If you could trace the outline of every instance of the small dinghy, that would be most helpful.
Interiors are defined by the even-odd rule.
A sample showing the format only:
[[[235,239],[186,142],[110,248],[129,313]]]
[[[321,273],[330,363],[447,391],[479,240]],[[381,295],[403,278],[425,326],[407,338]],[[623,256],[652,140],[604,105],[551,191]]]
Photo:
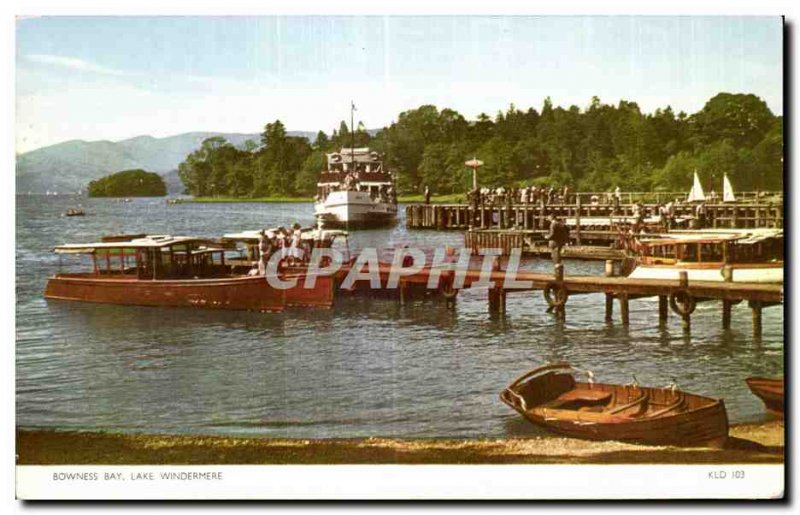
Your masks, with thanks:
[[[745,380],[752,393],[761,399],[764,403],[767,409],[775,413],[784,414],[784,382],[783,378],[776,379],[772,378],[750,377]]]
[[[501,400],[533,423],[566,436],[598,440],[615,440],[656,445],[703,446],[722,447],[728,437],[728,421],[723,401],[683,392],[674,387],[659,388],[643,387],[637,384],[619,385],[593,383],[591,371],[588,382],[577,382],[573,374],[579,371],[567,363],[558,363],[534,369],[520,376],[501,393]]]
[[[80,208],[70,208],[65,212],[65,216],[69,217],[80,216],[85,216],[85,213],[86,214],[84,210]]]

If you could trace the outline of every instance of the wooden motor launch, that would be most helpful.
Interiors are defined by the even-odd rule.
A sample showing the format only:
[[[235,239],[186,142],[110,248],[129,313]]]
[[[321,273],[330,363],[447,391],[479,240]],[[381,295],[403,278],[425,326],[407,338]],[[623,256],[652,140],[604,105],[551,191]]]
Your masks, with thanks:
[[[635,245],[636,265],[629,277],[633,279],[678,279],[680,271],[687,271],[689,280],[696,281],[720,281],[783,284],[784,248],[783,229],[710,229],[694,231],[674,231],[659,235],[639,235]],[[730,277],[724,276],[726,266],[730,273]]]
[[[589,382],[577,382],[573,374],[580,372],[567,363],[557,363],[533,369],[514,380],[500,395],[502,401],[514,409],[530,421],[551,431],[572,437],[599,440],[613,440],[658,445],[722,447],[728,437],[728,419],[723,401],[684,392],[674,387],[658,388],[640,386],[636,384],[623,385],[594,383],[589,372]]]
[[[294,287],[276,289],[264,275],[254,274],[253,263],[242,256],[234,241],[222,241],[184,236],[151,235],[109,236],[96,243],[67,244],[56,247],[53,251],[60,255],[87,255],[92,257],[93,270],[89,272],[58,273],[48,280],[44,296],[50,299],[129,305],[187,307],[215,309],[263,311],[279,311],[292,306],[329,307],[333,305],[334,278],[321,274],[317,276],[313,288],[306,288],[307,266],[280,267],[277,273],[282,281],[294,280]],[[236,254],[226,259],[228,253]]]

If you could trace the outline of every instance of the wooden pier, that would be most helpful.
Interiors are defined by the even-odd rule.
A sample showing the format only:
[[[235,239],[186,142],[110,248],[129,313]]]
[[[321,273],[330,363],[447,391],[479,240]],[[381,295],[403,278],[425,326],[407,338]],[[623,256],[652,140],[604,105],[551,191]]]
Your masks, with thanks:
[[[543,256],[550,256],[551,251],[546,238],[547,231],[541,230],[499,229],[479,229],[469,228],[464,235],[464,243],[465,247],[472,249],[473,254],[479,254],[482,249],[500,249],[503,255],[510,255],[512,249],[520,248],[523,254]],[[574,227],[570,232],[570,245],[562,247],[561,257],[567,259],[612,260],[624,260],[627,256],[625,251],[615,247],[620,237],[619,231],[605,230],[582,230]]]
[[[691,317],[698,302],[720,300],[723,329],[731,328],[731,306],[746,301],[751,308],[754,338],[761,339],[763,308],[783,304],[783,285],[733,282],[731,269],[726,267],[725,281],[689,281],[686,272],[681,272],[679,280],[632,279],[614,276],[614,261],[607,261],[605,276],[565,276],[563,263],[555,265],[553,274],[517,270],[513,278],[517,283],[510,288],[506,272],[496,259],[494,269],[483,278],[479,269],[463,270],[463,281],[458,278],[451,265],[434,271],[429,265],[412,274],[400,278],[396,292],[402,304],[411,296],[435,292],[454,307],[459,289],[484,286],[488,288],[488,309],[490,314],[505,316],[507,295],[541,291],[546,305],[546,310],[562,320],[566,317],[568,301],[571,296],[594,293],[605,294],[605,320],[612,323],[615,300],[619,306],[620,321],[624,325],[629,325],[629,301],[645,297],[655,297],[659,299],[658,319],[661,324],[666,323],[670,309],[680,317],[685,330],[690,331]],[[386,288],[391,270],[390,264],[380,264],[381,289]],[[368,280],[360,279],[350,291],[375,292]],[[337,273],[339,281],[343,280],[350,268],[346,266]],[[432,274],[438,274],[432,289],[427,287]]]
[[[410,204],[405,207],[407,228],[447,230],[490,229],[506,229],[545,231],[550,214],[578,221],[579,233],[583,232],[581,219],[604,218],[622,220],[633,217],[634,204],[622,204],[617,209],[611,204],[588,204],[581,202],[574,204],[506,204],[501,202],[475,205],[463,204]],[[783,228],[783,197],[775,195],[770,202],[757,200],[750,202],[706,204],[705,228]],[[674,205],[675,218],[689,219],[693,218],[695,205],[685,203]],[[646,213],[654,213],[657,204],[643,204]]]

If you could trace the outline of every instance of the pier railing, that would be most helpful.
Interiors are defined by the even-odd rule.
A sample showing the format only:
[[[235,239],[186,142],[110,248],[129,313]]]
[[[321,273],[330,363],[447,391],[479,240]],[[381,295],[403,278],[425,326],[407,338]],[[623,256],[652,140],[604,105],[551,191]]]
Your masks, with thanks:
[[[547,230],[549,215],[576,219],[579,225],[581,219],[606,218],[621,220],[634,216],[635,204],[622,204],[618,206],[598,203],[552,204],[507,204],[502,202],[490,203],[485,202],[477,205],[463,204],[411,204],[406,206],[406,223],[409,228],[447,230],[496,229]],[[783,205],[782,198],[769,201],[746,202],[706,204],[704,228],[783,228]],[[679,204],[674,206],[675,217],[689,219],[694,218],[695,206],[691,204]],[[644,204],[645,214],[655,215],[656,204]]]

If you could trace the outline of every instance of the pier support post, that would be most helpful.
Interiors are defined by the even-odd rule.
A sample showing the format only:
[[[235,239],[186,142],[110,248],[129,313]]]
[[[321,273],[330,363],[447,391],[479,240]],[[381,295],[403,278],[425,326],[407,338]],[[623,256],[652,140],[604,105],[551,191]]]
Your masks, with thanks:
[[[406,301],[406,282],[401,279],[400,278],[398,285],[399,289],[399,293],[400,303],[401,305],[405,305]]]
[[[724,299],[722,302],[722,325],[723,329],[730,329],[731,323],[731,313],[732,301]],[[722,270],[723,276],[725,282],[732,282],[733,278],[733,269],[729,265],[725,265]],[[725,261],[727,261],[727,253],[725,251],[726,257]],[[727,245],[723,248],[727,251]]]
[[[696,306],[696,302],[691,296],[688,290],[688,271],[679,271],[679,285],[680,291],[673,293],[670,297],[670,304],[673,310],[682,317],[684,331],[689,332],[691,327],[691,321],[690,317]]]
[[[605,322],[609,323],[613,322],[613,313],[614,295],[606,292],[605,297]]]
[[[563,282],[564,278],[564,265],[561,263],[559,263],[554,265],[554,275],[556,282],[560,282],[559,283]]]
[[[554,265],[554,277],[559,286],[559,289],[563,291],[563,299],[560,295],[556,295],[556,302],[554,312],[559,319],[565,319],[566,303],[567,296],[563,286],[564,276],[564,266],[561,262]]]
[[[659,302],[659,320],[660,324],[666,324],[668,320],[668,315],[669,311],[668,306],[668,297],[663,295],[658,296]]]
[[[544,297],[548,305],[547,312],[555,314],[559,319],[564,320],[566,311],[565,307],[569,294],[563,283],[564,279],[564,265],[559,263],[554,266],[554,282],[547,285],[543,290]]]
[[[750,301],[749,304],[751,308],[752,312],[753,330],[753,336],[755,341],[760,341],[762,334],[762,305],[761,301]]]
[[[732,302],[728,300],[722,300],[722,325],[723,329],[730,329],[731,323],[731,312]]]
[[[609,323],[613,322],[613,313],[614,295],[610,293],[605,293],[605,322]],[[614,273],[614,260],[605,260],[605,277],[613,277]]]
[[[490,314],[503,316],[506,312],[506,292],[500,287],[493,287],[488,290],[489,310]]]
[[[627,293],[621,293],[618,297],[620,305],[621,322],[625,326],[629,326],[629,298]]]

